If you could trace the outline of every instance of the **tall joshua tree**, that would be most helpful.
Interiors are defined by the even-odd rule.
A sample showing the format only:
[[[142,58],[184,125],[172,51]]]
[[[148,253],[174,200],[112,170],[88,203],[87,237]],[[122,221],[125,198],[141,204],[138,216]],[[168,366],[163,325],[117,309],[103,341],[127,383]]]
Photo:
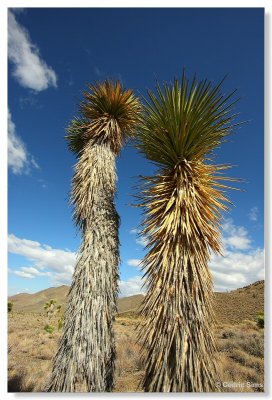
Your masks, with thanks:
[[[111,391],[113,386],[115,351],[113,325],[118,289],[119,244],[118,235],[119,218],[114,205],[114,199],[116,188],[116,172],[115,159],[127,138],[133,134],[140,109],[139,103],[131,90],[125,90],[119,82],[104,81],[106,82],[89,86],[89,90],[83,93],[84,99],[80,106],[81,117],[72,120],[68,130],[67,138],[70,150],[74,152],[78,158],[72,182],[71,201],[74,206],[74,219],[82,234],[82,242],[68,296],[68,302],[64,320],[63,333],[53,364],[53,371],[49,391],[65,392],[86,391],[92,392]]]
[[[211,153],[232,130],[234,116],[232,111],[234,102],[229,101],[232,95],[224,96],[221,92],[221,83],[215,87],[206,81],[197,82],[195,78],[190,84],[184,73],[180,82],[176,79],[173,84],[161,87],[158,83],[155,93],[148,91],[149,97],[143,107],[143,119],[138,136],[138,149],[159,168],[153,177],[143,177],[140,200],[145,214],[142,233],[147,239],[147,253],[143,260],[147,290],[142,309],[143,322],[138,335],[145,349],[144,357],[146,368],[143,385],[145,391],[164,392],[190,392],[215,391],[216,365],[214,357],[216,349],[213,333],[214,316],[212,307],[214,298],[212,278],[208,267],[211,251],[221,253],[220,230],[221,212],[226,210],[229,201],[225,194],[227,187],[222,181],[233,179],[222,176],[222,171],[230,167],[226,165],[216,165],[212,163]]]

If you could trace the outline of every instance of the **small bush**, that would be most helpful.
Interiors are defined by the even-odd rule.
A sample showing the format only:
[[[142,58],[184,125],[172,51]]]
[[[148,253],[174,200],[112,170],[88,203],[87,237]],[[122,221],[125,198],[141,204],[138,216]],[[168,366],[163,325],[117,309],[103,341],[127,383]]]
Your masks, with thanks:
[[[225,339],[231,338],[235,336],[234,332],[230,330],[225,330],[222,334],[222,338]]]
[[[253,356],[263,358],[264,354],[264,345],[263,338],[253,335],[251,335],[244,339],[239,342],[240,348],[246,352],[247,353]]]
[[[8,312],[9,314],[12,310],[13,306],[13,302],[9,301],[8,302]]]
[[[54,330],[54,327],[48,324],[46,324],[44,328],[44,330],[48,333],[52,334]]]
[[[257,315],[257,326],[260,328],[264,328],[264,315],[265,314],[261,313]]]

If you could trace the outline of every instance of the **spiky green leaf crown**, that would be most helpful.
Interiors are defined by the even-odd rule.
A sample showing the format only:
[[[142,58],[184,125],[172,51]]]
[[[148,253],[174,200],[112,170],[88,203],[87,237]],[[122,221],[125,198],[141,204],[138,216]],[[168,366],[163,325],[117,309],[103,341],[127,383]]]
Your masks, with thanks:
[[[129,136],[133,136],[140,114],[140,103],[131,90],[126,90],[119,81],[114,82],[107,80],[104,82],[88,86],[89,91],[83,92],[84,100],[80,106],[81,117],[73,119],[67,129],[67,134],[68,145],[70,150],[78,155],[89,141],[93,143],[107,143],[117,155],[120,151],[122,146]]]
[[[138,136],[138,147],[145,156],[152,161],[161,166],[170,167],[174,167],[184,160],[190,161],[202,159],[221,143],[224,138],[230,133],[234,125],[233,120],[237,114],[232,113],[233,106],[237,101],[229,101],[232,97],[235,91],[228,96],[224,96],[221,91],[222,80],[217,86],[212,87],[211,83],[206,80],[197,83],[196,78],[190,84],[184,73],[180,83],[176,78],[172,85],[164,84],[162,88],[158,83],[156,86],[157,93],[148,92],[149,99],[145,101],[143,108],[143,117],[141,127]]]

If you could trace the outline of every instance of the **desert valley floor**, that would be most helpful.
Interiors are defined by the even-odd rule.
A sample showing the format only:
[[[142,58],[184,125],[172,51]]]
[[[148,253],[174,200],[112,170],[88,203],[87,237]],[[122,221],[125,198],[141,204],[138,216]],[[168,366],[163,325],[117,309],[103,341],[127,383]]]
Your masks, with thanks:
[[[246,287],[226,293],[216,293],[216,314],[217,320],[216,335],[218,350],[218,360],[222,391],[231,392],[263,392],[264,378],[264,337],[263,330],[256,325],[256,315],[263,311],[264,303],[264,282],[260,281]],[[56,330],[51,334],[44,331],[45,318],[42,308],[43,303],[52,298],[65,305],[65,297],[69,288],[64,286],[59,288],[51,288],[33,295],[17,295],[10,298],[14,303],[14,310],[9,314],[8,329],[8,392],[35,392],[44,391],[50,375],[52,359],[56,351],[59,337],[61,333]],[[138,392],[142,391],[140,382],[145,368],[140,358],[140,345],[136,340],[136,327],[141,322],[136,311],[142,299],[142,294],[118,300],[119,313],[116,317],[115,328],[117,355],[115,385],[115,392]],[[226,383],[241,382],[244,387],[227,387]],[[56,319],[51,323],[56,326]]]

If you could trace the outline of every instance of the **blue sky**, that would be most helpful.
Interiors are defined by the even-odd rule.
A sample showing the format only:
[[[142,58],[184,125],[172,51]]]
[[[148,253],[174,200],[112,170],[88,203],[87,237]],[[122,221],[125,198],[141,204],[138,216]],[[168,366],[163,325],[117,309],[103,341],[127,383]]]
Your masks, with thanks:
[[[224,258],[212,257],[210,265],[214,278],[216,290],[230,290],[263,278],[263,191],[263,139],[264,135],[263,72],[263,58],[264,10],[260,8],[244,9],[78,9],[30,9],[9,10],[8,146],[9,166],[8,186],[9,276],[9,293],[34,292],[52,286],[70,283],[80,238],[73,225],[68,200],[73,166],[76,160],[68,150],[64,138],[65,128],[76,113],[86,83],[107,78],[120,79],[126,87],[133,88],[138,96],[145,96],[147,88],[154,88],[155,79],[168,82],[176,76],[180,76],[184,66],[189,77],[196,73],[199,79],[207,78],[216,84],[225,74],[229,74],[222,88],[226,94],[236,88],[241,101],[236,106],[240,120],[247,121],[216,153],[218,163],[230,163],[236,166],[231,171],[231,176],[243,178],[242,191],[229,193],[235,206],[224,218],[223,226]],[[137,237],[137,228],[141,218],[139,209],[131,206],[138,176],[151,174],[156,169],[138,154],[131,142],[125,147],[117,161],[118,179],[118,190],[116,205],[121,218],[120,234],[122,263],[120,267],[121,277],[120,286],[122,296],[141,292],[141,272],[137,266],[144,253],[144,240]]]

